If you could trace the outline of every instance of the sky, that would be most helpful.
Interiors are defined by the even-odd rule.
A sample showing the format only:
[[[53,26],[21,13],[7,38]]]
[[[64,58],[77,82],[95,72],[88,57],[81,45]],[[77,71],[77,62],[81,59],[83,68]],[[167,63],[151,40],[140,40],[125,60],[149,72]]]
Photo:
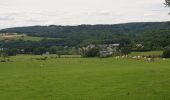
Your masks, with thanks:
[[[120,23],[137,22],[152,22],[169,21],[170,19],[170,15],[168,15],[170,8],[165,8],[164,1],[165,0],[0,0],[0,29],[5,28],[23,26],[44,25],[70,25],[91,24],[116,24]]]

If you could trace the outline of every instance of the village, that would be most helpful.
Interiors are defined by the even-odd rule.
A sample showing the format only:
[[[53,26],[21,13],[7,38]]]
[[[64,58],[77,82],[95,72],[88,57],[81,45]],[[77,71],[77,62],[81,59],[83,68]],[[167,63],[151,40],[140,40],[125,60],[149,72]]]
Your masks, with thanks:
[[[96,54],[98,56],[102,58],[110,57],[115,56],[115,57],[118,61],[118,59],[123,59],[127,58],[137,60],[142,60],[150,62],[154,62],[156,60],[154,59],[161,58],[161,56],[157,55],[151,55],[153,54],[149,55],[136,55],[130,56],[129,54],[125,54],[121,51],[120,46],[121,45],[117,43],[115,44],[104,44],[96,45],[92,44],[88,45],[85,47],[79,48],[79,51],[81,55],[85,55],[86,53],[87,52],[94,49],[98,49],[99,50],[99,54],[98,55]],[[141,44],[136,44],[136,47],[138,48],[142,48],[145,47]],[[162,60],[166,60],[166,58],[162,58]]]

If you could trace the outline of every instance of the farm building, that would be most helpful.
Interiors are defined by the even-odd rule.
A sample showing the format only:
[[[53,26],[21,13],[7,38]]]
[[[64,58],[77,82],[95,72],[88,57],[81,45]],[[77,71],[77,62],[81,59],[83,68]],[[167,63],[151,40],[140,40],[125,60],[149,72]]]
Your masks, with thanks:
[[[113,55],[113,49],[110,47],[106,47],[108,48],[102,48],[100,51],[100,57],[105,57]]]
[[[106,57],[111,56],[117,52],[117,48],[121,45],[119,44],[103,44],[97,45],[91,44],[85,47],[79,48],[79,49],[80,54],[85,54],[85,52],[93,48],[98,48],[99,50],[99,56],[102,57]]]

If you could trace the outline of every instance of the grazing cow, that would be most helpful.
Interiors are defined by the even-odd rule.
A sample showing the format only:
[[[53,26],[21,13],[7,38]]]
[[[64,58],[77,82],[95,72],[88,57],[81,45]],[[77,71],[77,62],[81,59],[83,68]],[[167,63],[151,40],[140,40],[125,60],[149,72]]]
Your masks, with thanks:
[[[141,56],[137,56],[137,60],[141,60],[143,58]]]
[[[164,60],[166,60],[166,58],[161,59]]]
[[[145,59],[147,59],[147,57],[142,57]]]
[[[131,58],[136,59],[137,59],[137,56],[135,56]]]
[[[128,55],[125,55],[126,58],[128,58]]]
[[[125,56],[122,56],[122,58],[125,58]]]
[[[148,58],[147,61],[150,62],[154,62],[154,58]]]
[[[121,56],[116,56],[116,59],[119,59],[120,57]]]

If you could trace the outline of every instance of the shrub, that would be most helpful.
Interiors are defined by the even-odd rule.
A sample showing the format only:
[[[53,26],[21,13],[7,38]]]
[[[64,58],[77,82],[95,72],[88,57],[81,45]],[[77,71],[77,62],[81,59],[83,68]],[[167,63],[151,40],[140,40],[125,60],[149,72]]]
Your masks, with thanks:
[[[90,49],[85,52],[85,56],[88,57],[95,57],[99,56],[99,49],[97,48],[92,48]]]
[[[121,53],[124,55],[126,55],[130,53],[131,53],[131,47],[122,47],[121,49]]]
[[[169,50],[165,50],[162,55],[163,58],[170,58],[170,48]]]

